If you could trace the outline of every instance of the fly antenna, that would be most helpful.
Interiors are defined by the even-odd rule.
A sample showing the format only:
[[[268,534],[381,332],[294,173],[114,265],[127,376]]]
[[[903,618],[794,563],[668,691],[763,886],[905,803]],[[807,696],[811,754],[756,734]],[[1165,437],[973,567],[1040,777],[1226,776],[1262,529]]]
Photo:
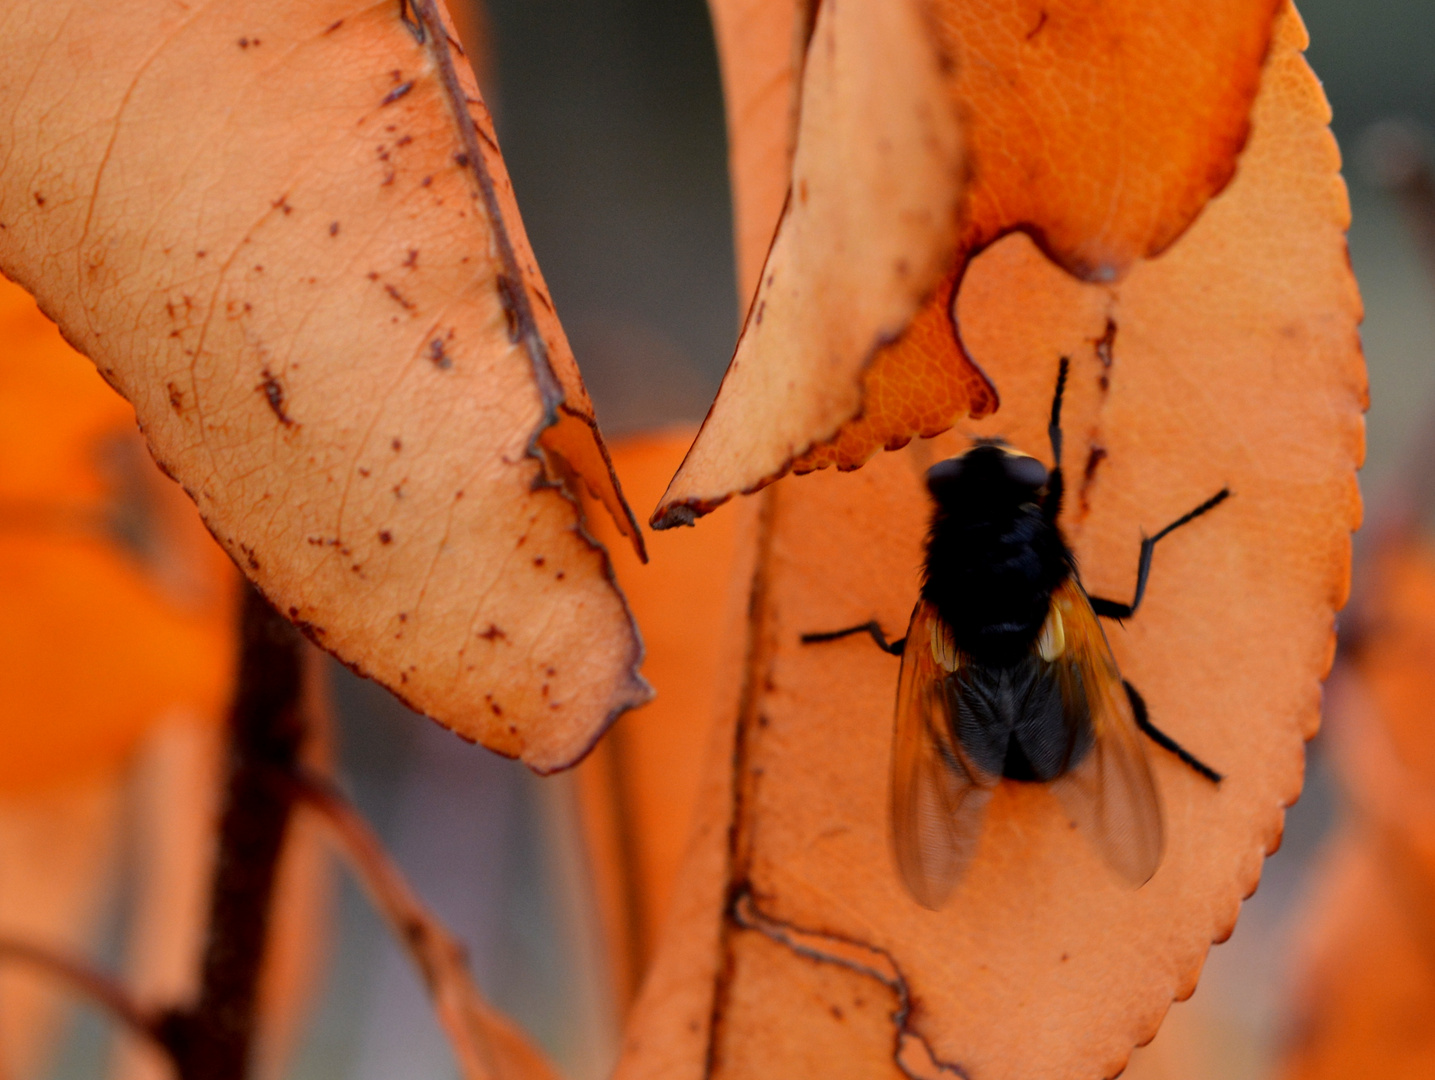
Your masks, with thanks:
[[[1070,363],[1069,357],[1063,356],[1060,360],[1058,377],[1052,406],[1048,431],[1055,466],[1059,467],[1061,463],[1062,447],[1061,412]]]

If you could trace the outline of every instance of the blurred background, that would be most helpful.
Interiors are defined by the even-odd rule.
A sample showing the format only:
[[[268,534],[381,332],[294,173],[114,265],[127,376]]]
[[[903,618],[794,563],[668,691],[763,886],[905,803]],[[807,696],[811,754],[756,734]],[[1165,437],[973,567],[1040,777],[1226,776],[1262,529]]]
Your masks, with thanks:
[[[489,0],[486,11],[460,12],[486,44],[474,46],[527,229],[608,434],[700,420],[726,367],[737,326],[721,93],[710,25],[702,0]],[[407,712],[383,691],[332,665],[337,758],[349,789],[426,899],[468,943],[478,980],[493,1001],[532,1032],[573,1080],[598,1080],[614,1060],[618,1014],[584,864],[573,837],[574,784],[570,778],[541,780]],[[1392,117],[1435,130],[1435,8],[1426,0],[1307,0],[1299,6],[1313,38],[1308,55],[1331,100],[1352,198],[1351,256],[1367,306],[1363,335],[1372,383],[1364,487],[1368,516],[1378,516],[1435,416],[1435,284],[1416,229],[1367,138],[1373,126]],[[1157,1042],[1136,1055],[1131,1076],[1241,1079],[1275,1076],[1292,1030],[1293,966],[1328,840],[1342,819],[1342,799],[1323,735],[1311,748],[1306,793],[1288,815],[1284,847],[1271,860],[1230,941],[1213,950],[1195,998],[1176,1008]],[[338,922],[327,944],[327,970],[289,1075],[305,1080],[446,1079],[455,1069],[417,979],[355,887],[336,883]],[[105,1024],[83,1010],[74,1015],[48,1074],[56,1080],[101,1076],[111,1050]],[[95,932],[119,951],[117,934],[102,917]],[[116,869],[121,893],[141,887]]]

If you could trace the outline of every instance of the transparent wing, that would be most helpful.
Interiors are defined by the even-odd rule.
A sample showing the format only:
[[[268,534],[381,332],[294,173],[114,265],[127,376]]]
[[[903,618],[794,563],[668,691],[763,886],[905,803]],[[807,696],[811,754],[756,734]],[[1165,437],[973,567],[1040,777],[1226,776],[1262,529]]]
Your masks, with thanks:
[[[1061,654],[1049,657],[1061,687],[1067,723],[1071,731],[1074,764],[1051,785],[1068,812],[1090,836],[1109,865],[1128,883],[1137,888],[1153,876],[1163,856],[1164,838],[1161,803],[1141,735],[1110,647],[1086,595],[1077,581],[1069,580],[1052,595],[1053,614],[1062,624],[1064,640]]]
[[[984,811],[999,780],[978,770],[954,740],[952,723],[954,676],[965,659],[954,649],[949,632],[932,605],[922,600],[914,609],[902,658],[897,697],[892,757],[890,823],[895,860],[906,886],[918,903],[935,910],[943,905],[975,852]]]

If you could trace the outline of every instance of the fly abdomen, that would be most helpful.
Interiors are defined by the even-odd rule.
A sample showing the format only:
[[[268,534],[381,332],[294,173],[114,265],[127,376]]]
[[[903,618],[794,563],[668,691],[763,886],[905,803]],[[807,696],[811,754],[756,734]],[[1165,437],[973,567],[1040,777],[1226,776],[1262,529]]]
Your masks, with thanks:
[[[955,738],[984,772],[1018,781],[1041,782],[1051,781],[1081,761],[1091,742],[1090,721],[1072,724],[1051,665],[1033,656],[1016,664],[997,666],[973,664],[947,678]]]

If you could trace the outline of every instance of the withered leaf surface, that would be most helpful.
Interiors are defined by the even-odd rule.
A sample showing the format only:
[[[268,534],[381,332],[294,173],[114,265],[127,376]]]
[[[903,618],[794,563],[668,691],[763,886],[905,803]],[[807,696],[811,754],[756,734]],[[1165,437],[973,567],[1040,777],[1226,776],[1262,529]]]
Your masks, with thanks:
[[[1304,741],[1313,734],[1333,645],[1333,615],[1347,594],[1351,530],[1360,518],[1355,473],[1363,452],[1364,373],[1356,331],[1361,306],[1344,252],[1349,213],[1327,107],[1301,52],[1307,39],[1289,7],[1279,22],[1238,177],[1160,259],[1135,263],[1120,283],[1084,283],[1057,266],[1024,234],[993,244],[967,271],[958,310],[972,352],[1001,387],[1006,405],[998,417],[874,461],[861,473],[783,482],[766,493],[743,706],[726,752],[733,783],[703,819],[705,848],[693,850],[647,989],[631,1023],[621,1080],[740,1076],[751,1044],[791,1045],[780,1006],[816,993],[830,1009],[845,1010],[846,981],[816,971],[823,964],[858,974],[882,1001],[888,1023],[852,1041],[842,1068],[889,1076],[897,1059],[911,1076],[1084,1078],[1116,1075],[1134,1046],[1151,1038],[1171,1001],[1192,992],[1209,943],[1226,938],[1301,786]],[[1124,675],[1141,689],[1159,726],[1228,775],[1219,788],[1154,746],[1147,747],[1165,807],[1166,858],[1143,889],[1122,886],[1044,786],[1004,783],[990,806],[976,857],[944,910],[921,909],[902,888],[887,847],[887,779],[897,662],[862,638],[805,647],[799,636],[876,619],[897,637],[915,601],[929,503],[921,480],[928,465],[967,446],[967,435],[999,436],[1049,461],[1045,431],[1060,355],[1073,359],[1065,416],[1068,493],[1063,524],[1092,594],[1129,599],[1140,540],[1227,485],[1233,498],[1161,544],[1141,612],[1107,631]],[[806,1043],[835,1038],[813,1013]],[[774,946],[789,959],[763,963]]]
[[[968,179],[961,192],[961,233],[953,249],[940,234],[924,234],[905,257],[914,269],[943,250],[941,281],[912,277],[924,304],[907,315],[898,334],[846,342],[856,352],[804,351],[770,329],[760,340],[750,317],[732,367],[702,433],[654,518],[665,525],[685,522],[740,491],[752,491],[789,469],[857,468],[879,450],[902,447],[913,435],[933,436],[965,416],[981,417],[997,406],[996,392],[963,346],[951,304],[970,257],[1014,229],[1030,233],[1056,262],[1087,281],[1115,281],[1138,260],[1159,253],[1184,231],[1235,172],[1279,0],[1175,0],[1169,3],[1024,0],[997,8],[977,0],[932,0],[923,8],[951,65],[946,92],[963,117]],[[747,400],[752,374],[741,375],[739,365],[757,368],[804,425],[776,426]],[[873,286],[890,263],[865,260],[855,248],[841,253],[846,271]],[[800,161],[814,96],[809,73],[785,233],[803,180]],[[894,173],[915,163],[895,141],[881,156]],[[846,298],[833,296],[828,319],[845,324],[852,316]],[[821,379],[821,411],[803,396]],[[780,234],[762,281],[784,255]],[[815,277],[799,285],[821,290],[826,282]],[[863,197],[853,185],[844,197]],[[865,63],[884,63],[874,52]]]
[[[154,456],[186,487],[218,540],[268,597],[318,643],[463,735],[547,771],[573,762],[616,714],[648,694],[635,669],[642,649],[601,549],[582,527],[575,484],[591,487],[636,540],[592,423],[592,410],[525,237],[485,107],[434,0],[361,4],[345,0],[279,6],[246,2],[197,8],[76,0],[9,4],[1,15],[0,117],[10,134],[0,179],[0,268],[32,291],[68,337],[133,404]]]

